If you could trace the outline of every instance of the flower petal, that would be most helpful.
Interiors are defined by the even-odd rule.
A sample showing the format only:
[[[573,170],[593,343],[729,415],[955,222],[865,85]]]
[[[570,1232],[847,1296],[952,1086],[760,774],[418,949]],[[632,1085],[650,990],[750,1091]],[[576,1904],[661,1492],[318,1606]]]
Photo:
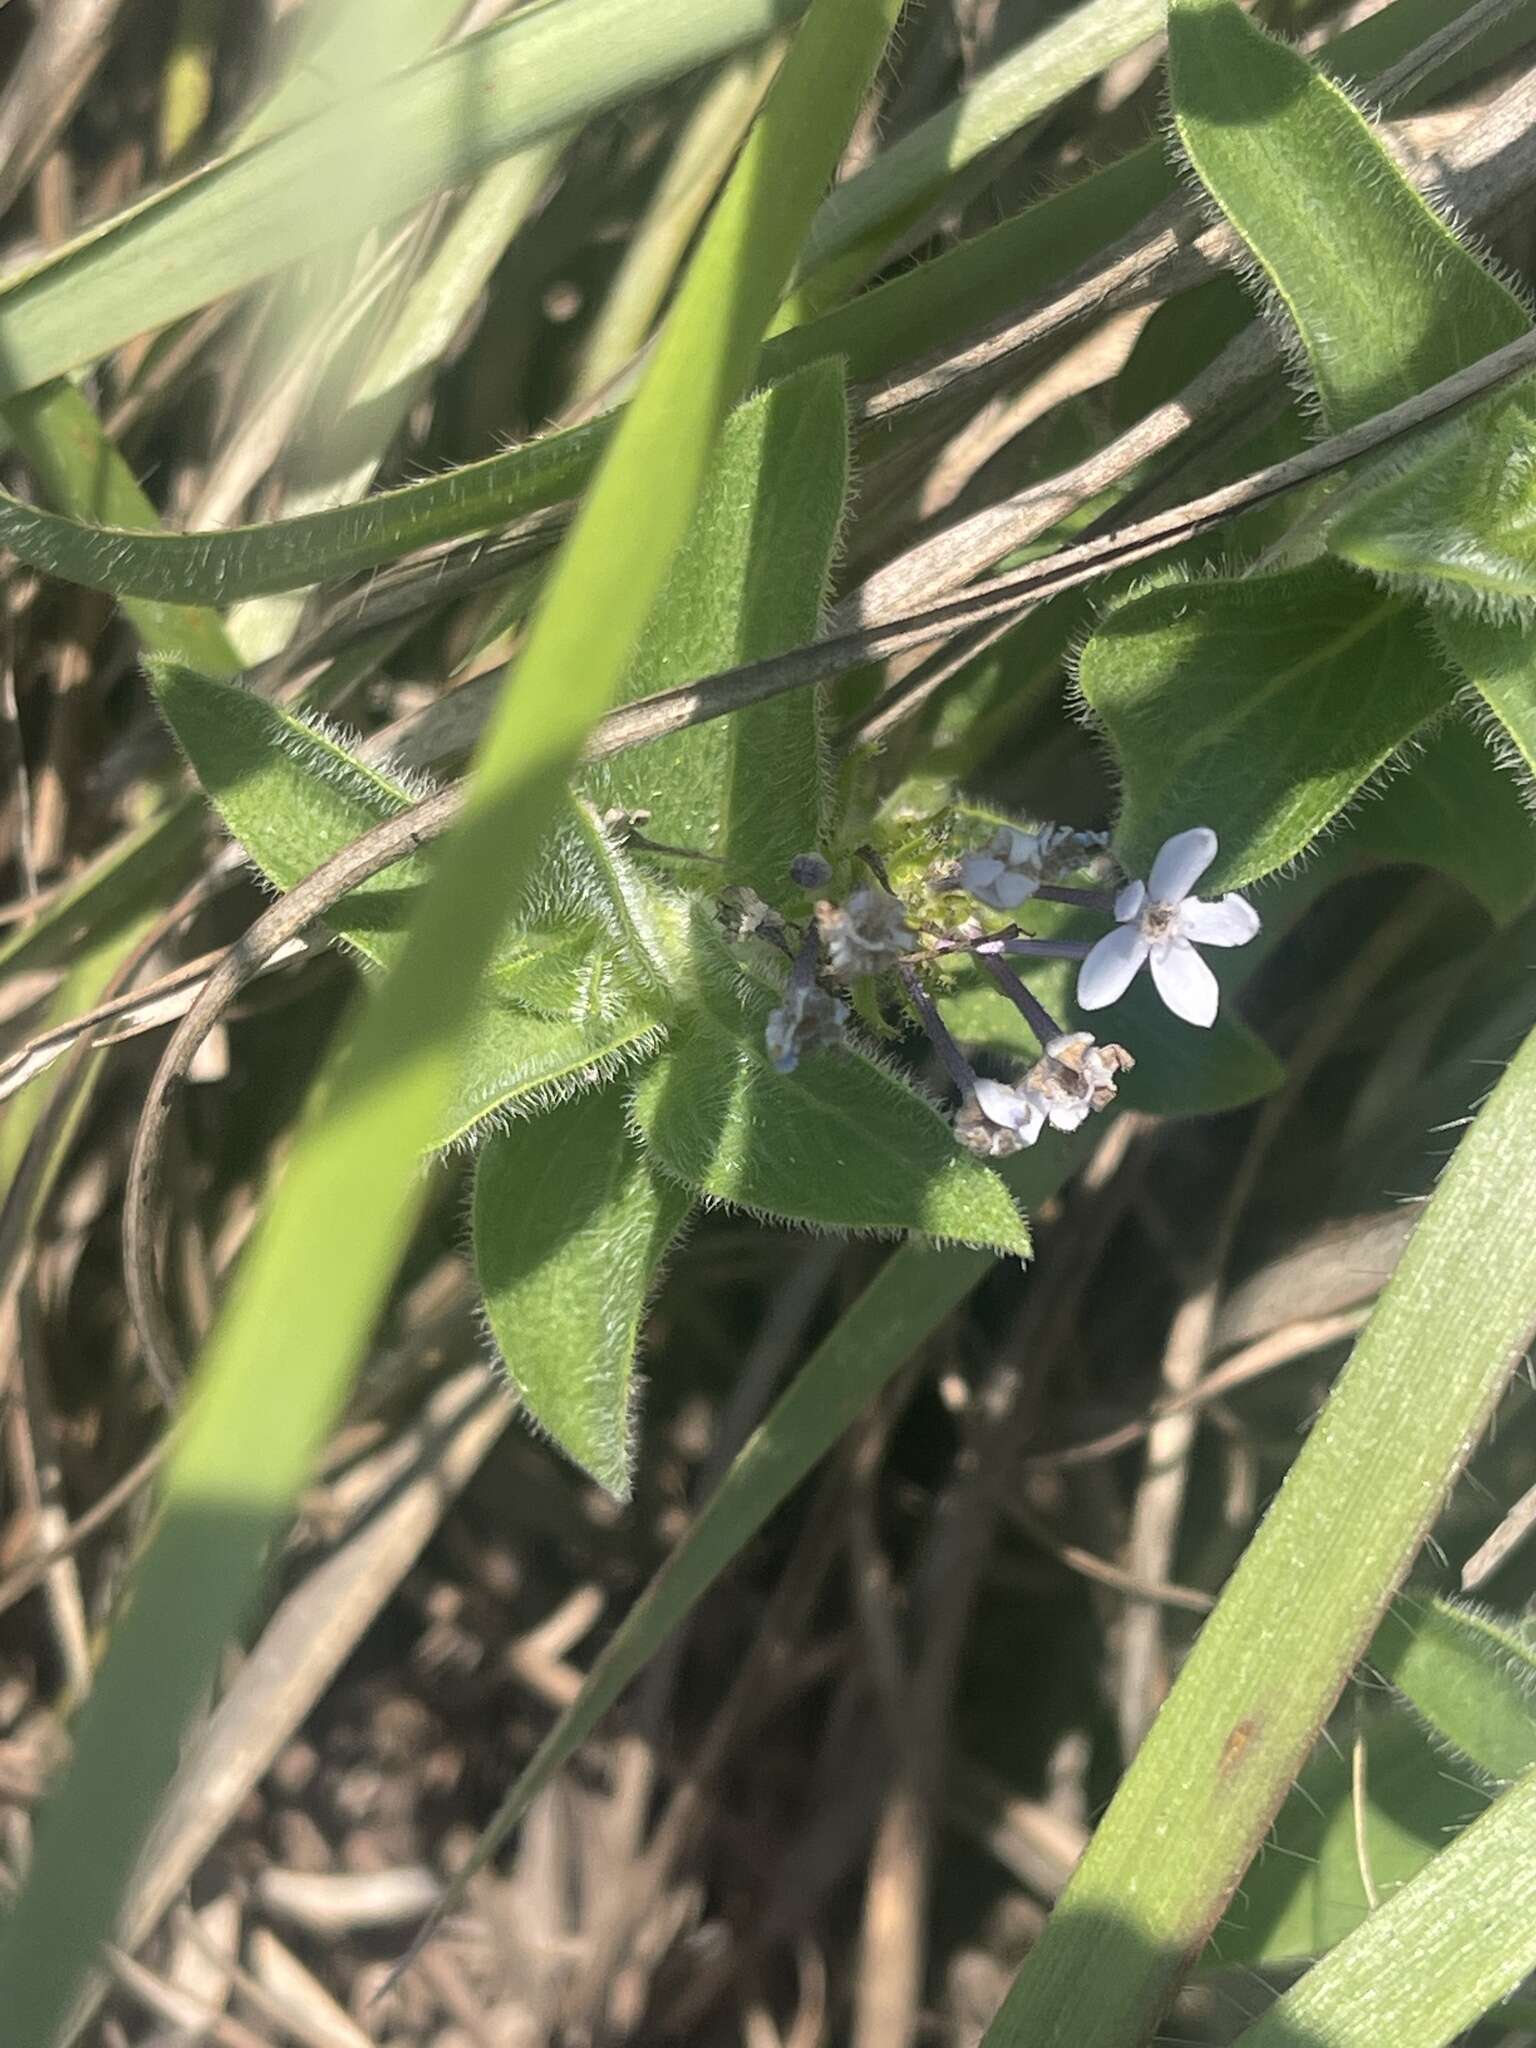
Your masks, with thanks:
[[[973,891],[980,887],[989,887],[1004,871],[1004,862],[996,856],[982,852],[970,852],[961,857],[957,865],[958,878],[963,889]]]
[[[1199,826],[1174,835],[1163,844],[1153,863],[1147,886],[1151,901],[1162,904],[1181,903],[1217,856],[1218,836],[1209,827]]]
[[[1100,939],[1083,961],[1077,981],[1077,1001],[1080,1008],[1093,1011],[1110,1005],[1122,996],[1149,955],[1149,944],[1135,924],[1123,924]]]
[[[1025,1144],[1033,1144],[1043,1121],[1043,1113],[1036,1103],[1022,1091],[985,1077],[977,1077],[974,1086],[976,1101],[989,1122],[1017,1132]]]
[[[1258,934],[1261,922],[1257,913],[1241,894],[1229,893],[1217,901],[1188,900],[1180,907],[1178,928],[1181,935],[1200,945],[1231,947],[1245,945]]]
[[[992,887],[988,900],[1002,910],[1014,910],[1036,893],[1040,883],[1035,875],[1007,869]]]
[[[1119,923],[1131,923],[1138,919],[1146,900],[1146,886],[1139,880],[1132,880],[1119,891],[1114,900],[1114,915]]]
[[[1067,1133],[1075,1132],[1087,1119],[1091,1111],[1090,1099],[1085,1095],[1077,1098],[1052,1100],[1046,1108],[1045,1115],[1052,1128]]]
[[[1212,971],[1187,939],[1176,938],[1153,948],[1151,964],[1153,980],[1161,999],[1174,1014],[1189,1024],[1207,1028],[1215,1022],[1219,1006],[1219,986]]]

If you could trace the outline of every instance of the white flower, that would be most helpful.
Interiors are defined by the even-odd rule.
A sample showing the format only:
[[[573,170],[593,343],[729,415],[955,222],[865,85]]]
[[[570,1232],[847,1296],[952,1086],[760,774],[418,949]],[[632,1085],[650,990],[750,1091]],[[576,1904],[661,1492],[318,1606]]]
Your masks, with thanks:
[[[983,1157],[1008,1157],[1035,1143],[1045,1123],[1047,1113],[1026,1088],[1015,1088],[994,1080],[978,1077],[954,1121],[955,1137],[967,1149]]]
[[[1048,823],[1032,833],[1010,825],[1001,826],[984,849],[963,855],[955,866],[951,883],[997,911],[1012,911],[1033,896],[1041,886],[1099,864],[1109,835]]]
[[[907,923],[901,901],[884,889],[867,886],[857,889],[842,907],[825,901],[817,905],[816,916],[831,968],[836,977],[845,981],[862,974],[882,971],[913,949],[917,937]]]
[[[1048,1043],[1042,1055],[1025,1077],[1024,1088],[1052,1127],[1066,1132],[1076,1131],[1092,1112],[1106,1108],[1116,1095],[1116,1074],[1136,1064],[1127,1050],[1118,1044],[1098,1045],[1092,1033],[1076,1032],[1059,1035]]]
[[[1036,833],[1005,825],[1000,827],[984,849],[961,856],[956,873],[959,888],[995,910],[1014,911],[1037,892],[1053,854],[1078,837],[1069,827],[1047,824]]]
[[[1081,1009],[1097,1010],[1117,1001],[1149,958],[1154,983],[1164,1004],[1185,1022],[1206,1028],[1215,1023],[1220,993],[1215,976],[1196,950],[1197,946],[1236,947],[1247,943],[1260,931],[1260,917],[1240,894],[1229,893],[1217,901],[1194,900],[1189,892],[1216,857],[1218,836],[1208,827],[1194,827],[1167,839],[1156,856],[1146,885],[1132,880],[1115,899],[1116,929],[1099,941],[1083,962],[1076,987]]]
[[[843,1045],[844,1027],[848,1013],[847,1006],[812,982],[792,979],[786,988],[783,1003],[769,1014],[765,1028],[765,1045],[775,1069],[787,1075],[795,1070],[802,1054]]]

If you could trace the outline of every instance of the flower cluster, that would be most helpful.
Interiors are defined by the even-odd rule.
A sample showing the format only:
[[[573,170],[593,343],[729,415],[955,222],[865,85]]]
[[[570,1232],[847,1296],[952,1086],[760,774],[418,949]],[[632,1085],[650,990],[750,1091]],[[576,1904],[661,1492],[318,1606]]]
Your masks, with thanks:
[[[951,1076],[960,1099],[953,1124],[958,1143],[982,1157],[1003,1158],[1034,1144],[1047,1128],[1070,1133],[1114,1101],[1120,1075],[1136,1064],[1126,1047],[1061,1025],[1020,977],[1017,965],[1040,958],[1077,961],[1076,1002],[1080,1011],[1094,1012],[1116,1003],[1146,965],[1162,1002],[1185,1023],[1208,1028],[1217,1018],[1220,986],[1198,948],[1241,946],[1258,935],[1259,916],[1239,893],[1205,901],[1192,893],[1219,851],[1215,832],[1197,825],[1166,840],[1144,880],[1126,877],[1114,893],[1107,886],[1117,873],[1106,835],[1048,823],[1032,831],[1006,824],[931,880],[941,889],[963,892],[988,910],[1008,914],[1035,898],[1114,918],[1112,928],[1099,939],[1030,937],[1013,924],[992,930],[973,916],[946,929],[916,924],[873,853],[864,855],[876,881],[853,889],[844,902],[818,901],[792,951],[786,925],[756,899],[731,904],[736,933],[774,939],[794,960],[781,1002],[766,1021],[766,1051],[779,1072],[792,1073],[803,1055],[843,1044],[850,1005],[825,985],[825,978],[842,986],[895,969],[909,1003]],[[978,1075],[951,1034],[919,970],[922,963],[962,952],[1023,1015],[1042,1050],[1032,1066],[1011,1082]],[[820,855],[803,855],[791,870],[797,887],[821,887],[832,873]]]

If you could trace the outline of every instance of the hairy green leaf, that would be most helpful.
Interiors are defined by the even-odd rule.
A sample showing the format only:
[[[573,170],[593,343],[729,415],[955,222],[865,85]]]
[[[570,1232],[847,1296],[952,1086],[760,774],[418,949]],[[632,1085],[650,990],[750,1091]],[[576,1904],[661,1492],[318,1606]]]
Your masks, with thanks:
[[[842,513],[847,477],[847,421],[839,367],[822,361],[763,392],[736,410],[728,423],[698,511],[651,616],[625,683],[625,698],[639,697],[699,675],[779,652],[815,636]],[[586,782],[595,806],[650,810],[649,838],[717,856],[709,880],[748,883],[770,899],[783,894],[789,861],[823,839],[824,751],[817,692],[798,691],[613,758],[592,771]],[[679,872],[697,879],[700,870],[691,864]]]
[[[370,828],[409,807],[413,794],[391,777],[364,766],[332,730],[282,710],[239,684],[220,682],[181,667],[156,664],[152,670],[153,693],[193,771],[228,828],[270,883],[285,891]],[[327,913],[326,923],[375,964],[387,964],[401,949],[415,896],[427,874],[427,857],[414,854],[360,885]]]
[[[1517,754],[1523,781],[1528,789],[1536,772],[1536,638],[1529,626],[1515,619],[1484,617],[1439,608],[1435,620],[1437,637],[1455,672],[1466,679],[1491,712]]]
[[[660,1043],[665,1013],[666,964],[658,964],[670,912],[660,891],[637,875],[587,816],[575,814],[552,835],[525,898],[515,906],[466,1024],[456,1086],[432,1143],[458,1143],[507,1109],[542,1105],[598,1081]],[[409,807],[412,790],[360,761],[330,730],[282,711],[247,690],[168,667],[156,673],[155,693],[181,745],[228,827],[269,881],[286,890],[371,827]],[[436,863],[431,849],[403,859],[350,892],[326,913],[325,924],[374,966],[387,967],[401,955],[416,905]]]
[[[777,1072],[766,1055],[763,1033],[774,995],[738,981],[717,939],[696,925],[695,1005],[680,1024],[664,1055],[639,1079],[634,1098],[635,1123],[656,1165],[698,1193],[758,1214],[833,1229],[922,1232],[930,1237],[1028,1255],[1029,1241],[1023,1220],[997,1176],[959,1148],[947,1123],[897,1075],[857,1051],[812,1054],[790,1075]]]
[[[65,379],[10,398],[0,409],[6,428],[52,501],[79,521],[127,529],[156,527],[157,513],[83,395]],[[201,606],[179,602],[128,598],[122,606],[149,655],[182,661],[215,675],[233,675],[241,664],[219,618]]]
[[[1517,1987],[1536,1963],[1536,1919],[1529,1907],[1536,1876],[1536,1771],[1526,1775],[1280,1999],[1263,2018],[1239,2037],[1238,2048],[1299,2048],[1302,2043],[1326,2043],[1328,2048],[1443,2048]]]
[[[475,1169],[473,1212],[474,1262],[493,1336],[531,1416],[571,1458],[617,1498],[628,1497],[632,1464],[632,1370],[639,1323],[660,1261],[686,1214],[690,1198],[681,1188],[650,1173],[626,1125],[624,1092],[617,1084],[563,1106],[535,1125],[520,1122],[493,1136],[481,1150]]]
[[[1300,337],[1328,426],[1335,433],[1396,404],[1526,331],[1525,312],[1403,178],[1372,128],[1343,92],[1296,51],[1265,33],[1231,0],[1174,0],[1169,19],[1169,66],[1176,132],[1201,180],[1243,239]]]
[[[1508,1783],[1536,1765],[1536,1644],[1527,1632],[1480,1606],[1412,1593],[1401,1594],[1379,1628],[1369,1654],[1369,1663],[1404,1696],[1434,1734],[1495,1780]]]
[[[1441,871],[1462,884],[1501,925],[1517,915],[1536,893],[1536,822],[1517,777],[1466,719],[1453,715],[1437,722],[1405,755],[1404,768],[1350,815],[1347,843],[1384,860],[1413,862]]]
[[[1322,1955],[1355,1930],[1373,1908],[1364,1882],[1367,1872],[1378,1899],[1385,1899],[1417,1873],[1447,1840],[1485,1808],[1489,1794],[1454,1771],[1427,1732],[1400,1710],[1359,1718],[1365,1789],[1359,1829],[1348,1736],[1321,1744],[1288,1795],[1270,1833],[1205,1951],[1202,1967],[1267,1967]]]
[[[1453,609],[1477,613],[1526,611],[1536,599],[1536,402],[1523,385],[1461,414],[1452,425],[1426,438],[1385,481],[1366,480],[1343,497],[1341,509],[1328,525],[1328,543],[1334,553],[1396,584],[1409,586]]]
[[[1129,600],[1110,612],[1083,650],[1080,688],[1113,742],[1124,782],[1116,849],[1129,872],[1144,874],[1161,841],[1192,824],[1210,825],[1222,843],[1216,864],[1200,885],[1206,893],[1237,886],[1274,870],[1306,849],[1399,744],[1450,697],[1452,687],[1411,604],[1373,589],[1343,567],[1317,562],[1303,568],[1245,579],[1165,586]]]

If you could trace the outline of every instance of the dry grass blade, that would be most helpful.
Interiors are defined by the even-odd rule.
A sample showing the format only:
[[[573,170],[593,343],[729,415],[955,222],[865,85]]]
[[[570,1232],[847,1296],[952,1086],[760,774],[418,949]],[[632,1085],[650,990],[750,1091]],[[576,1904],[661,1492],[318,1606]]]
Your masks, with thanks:
[[[143,1943],[281,1747],[338,1671],[510,1419],[513,1398],[474,1366],[444,1381],[411,1424],[377,1456],[378,1496],[338,1547],[282,1601],[191,1749],[136,1867],[119,1944],[130,1953]],[[101,1995],[99,1982],[72,2017],[71,2039],[85,2026]]]
[[[0,105],[0,215],[8,212],[47,150],[69,121],[105,55],[122,0],[55,0],[38,11],[38,20]]]

